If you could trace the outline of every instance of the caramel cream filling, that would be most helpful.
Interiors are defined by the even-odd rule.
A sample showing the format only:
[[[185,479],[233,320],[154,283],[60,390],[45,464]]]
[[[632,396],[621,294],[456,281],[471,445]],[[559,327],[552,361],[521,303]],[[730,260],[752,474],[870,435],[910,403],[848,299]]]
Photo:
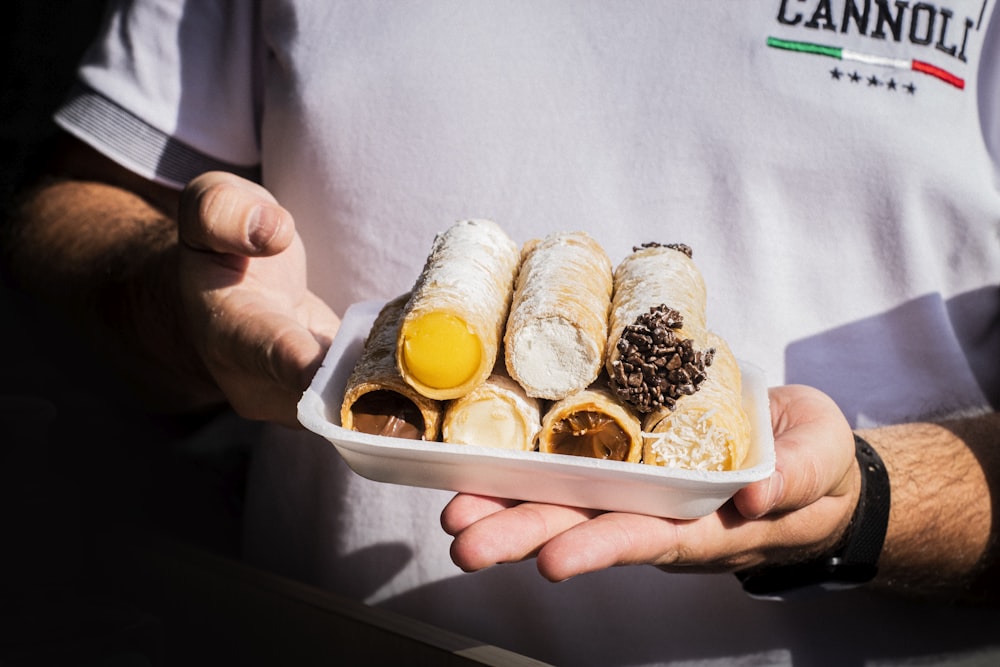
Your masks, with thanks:
[[[554,426],[551,440],[553,453],[621,461],[627,460],[630,447],[630,439],[624,429],[613,419],[607,415],[593,411],[576,412],[561,420]]]

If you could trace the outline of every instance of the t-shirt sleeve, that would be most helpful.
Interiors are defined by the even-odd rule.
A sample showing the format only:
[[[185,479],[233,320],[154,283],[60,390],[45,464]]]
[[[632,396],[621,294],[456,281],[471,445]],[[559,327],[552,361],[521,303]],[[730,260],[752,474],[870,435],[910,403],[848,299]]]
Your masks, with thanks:
[[[209,170],[224,170],[259,181],[260,49],[255,40],[257,29],[254,9],[257,3],[235,0],[123,0],[110,6],[99,35],[82,60],[75,86],[55,115],[56,124],[132,171],[163,184],[179,188],[196,175]]]

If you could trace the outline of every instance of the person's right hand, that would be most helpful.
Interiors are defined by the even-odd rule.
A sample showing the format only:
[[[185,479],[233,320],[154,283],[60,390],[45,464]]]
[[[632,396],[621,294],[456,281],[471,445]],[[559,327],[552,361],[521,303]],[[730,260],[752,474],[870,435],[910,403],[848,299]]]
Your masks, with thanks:
[[[306,286],[306,253],[291,216],[264,187],[225,172],[208,172],[192,180],[182,194],[178,215],[180,296],[192,341],[204,365],[235,411],[247,418],[298,426],[295,408],[339,326],[338,316]]]
[[[540,574],[553,582],[615,566],[651,564],[669,572],[716,573],[800,561],[832,547],[843,533],[857,503],[860,481],[851,428],[833,400],[818,390],[803,386],[780,386],[769,390],[772,426],[775,435],[776,469],[769,478],[742,488],[731,501],[712,514],[689,521],[463,494],[456,495],[441,513],[442,528],[453,537],[451,559],[466,572],[535,557]]]

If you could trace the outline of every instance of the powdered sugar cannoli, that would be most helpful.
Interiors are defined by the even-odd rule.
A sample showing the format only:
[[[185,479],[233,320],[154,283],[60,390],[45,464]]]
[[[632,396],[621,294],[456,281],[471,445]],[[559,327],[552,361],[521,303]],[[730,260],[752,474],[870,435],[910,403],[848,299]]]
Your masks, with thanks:
[[[397,342],[397,361],[400,373],[406,382],[424,396],[439,400],[459,398],[486,380],[495,365],[520,261],[520,249],[499,226],[489,220],[466,220],[456,224],[437,236],[405,310]]]
[[[552,400],[558,400],[584,389],[596,380],[604,365],[612,287],[612,265],[603,248],[585,232],[563,232],[526,244],[505,334],[505,359],[508,372],[532,396]]]

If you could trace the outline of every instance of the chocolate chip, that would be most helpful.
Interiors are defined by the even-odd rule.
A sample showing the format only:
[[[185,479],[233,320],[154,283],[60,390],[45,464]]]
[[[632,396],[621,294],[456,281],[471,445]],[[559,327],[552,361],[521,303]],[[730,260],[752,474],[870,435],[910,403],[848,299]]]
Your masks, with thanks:
[[[646,248],[653,248],[664,247],[681,252],[691,259],[693,256],[693,252],[691,248],[685,244],[679,243],[662,244],[657,242],[647,242],[633,248],[633,252]]]
[[[630,404],[640,412],[651,412],[663,406],[673,410],[679,397],[695,393],[707,377],[705,368],[712,364],[715,349],[697,350],[692,339],[680,339],[677,334],[683,323],[683,317],[679,312],[661,304],[639,316],[635,322],[626,326],[616,346],[621,354],[620,359],[614,362],[610,380],[611,388],[621,400]]]

